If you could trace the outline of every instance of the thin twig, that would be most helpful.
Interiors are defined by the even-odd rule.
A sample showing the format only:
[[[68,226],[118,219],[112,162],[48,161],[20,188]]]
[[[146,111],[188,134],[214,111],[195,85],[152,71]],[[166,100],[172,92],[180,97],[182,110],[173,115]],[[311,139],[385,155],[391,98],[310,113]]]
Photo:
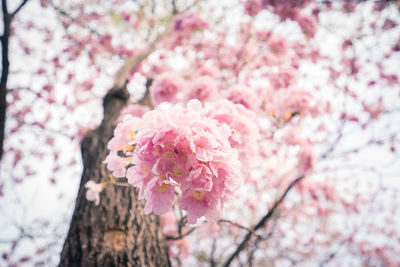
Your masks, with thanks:
[[[216,246],[217,240],[215,237],[213,240],[211,252],[210,259],[210,267],[214,267],[216,264],[215,260],[215,256]]]
[[[236,223],[226,219],[222,219],[218,220],[218,223],[228,223],[232,225],[245,230],[249,232],[254,233],[253,230],[240,224]]]
[[[272,207],[258,223],[252,228],[252,232],[248,232],[242,241],[223,266],[228,267],[231,263],[240,253],[247,245],[254,232],[261,228],[265,226],[276,210],[286,197],[290,190],[306,176],[303,174],[297,178],[292,182],[290,184],[286,189],[279,199],[280,200],[276,201]]]
[[[28,1],[29,0],[23,0],[17,8],[10,14],[12,18],[13,17],[23,8],[23,7]]]
[[[69,13],[58,6],[56,6],[52,1],[51,4],[54,9],[58,14],[71,20],[71,21],[75,21],[78,19],[76,18],[75,18],[70,14]],[[88,30],[93,34],[94,34],[99,37],[102,35],[97,31],[89,26],[89,25],[81,23],[75,23],[84,28]]]
[[[188,231],[185,233],[181,234],[177,236],[174,236],[166,235],[166,240],[179,240],[191,234],[196,228],[194,227],[192,228]]]
[[[117,186],[128,187],[132,187],[130,184],[122,182],[114,182],[113,184]]]

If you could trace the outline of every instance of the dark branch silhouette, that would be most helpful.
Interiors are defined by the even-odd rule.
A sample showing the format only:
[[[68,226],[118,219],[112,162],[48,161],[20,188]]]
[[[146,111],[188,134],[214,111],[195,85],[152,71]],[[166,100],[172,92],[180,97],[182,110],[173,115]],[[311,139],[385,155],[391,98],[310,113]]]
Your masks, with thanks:
[[[23,0],[20,4],[15,10],[15,11],[11,13],[11,16],[14,17],[24,6],[28,1],[29,0]]]
[[[9,72],[9,41],[11,29],[11,22],[14,17],[23,7],[29,0],[23,0],[17,8],[11,13],[9,13],[6,0],[2,0],[3,29],[3,34],[0,38],[1,38],[2,50],[2,70],[0,84],[0,161],[3,154],[3,149],[5,129],[6,114],[6,110],[7,102],[6,104],[7,88],[7,84]]]
[[[245,249],[254,232],[263,227],[264,227],[269,220],[282,202],[286,197],[290,190],[297,184],[306,176],[303,174],[290,183],[289,185],[281,196],[274,204],[272,207],[255,226],[251,228],[252,231],[247,233],[243,240],[242,241],[237,247],[235,251],[233,252],[224,265],[225,267],[229,266],[234,259],[238,256],[243,249]]]

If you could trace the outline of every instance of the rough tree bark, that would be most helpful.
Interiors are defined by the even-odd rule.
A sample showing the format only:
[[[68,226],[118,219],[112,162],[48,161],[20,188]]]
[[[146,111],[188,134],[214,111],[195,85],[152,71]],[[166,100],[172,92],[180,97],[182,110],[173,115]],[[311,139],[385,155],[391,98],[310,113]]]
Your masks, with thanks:
[[[101,192],[101,201],[99,206],[86,200],[84,184],[90,179],[96,182],[107,181],[108,172],[103,162],[107,153],[107,143],[112,136],[118,115],[127,102],[129,95],[124,85],[122,89],[114,88],[105,96],[103,104],[104,108],[104,118],[100,126],[95,130],[88,133],[83,140],[81,145],[84,168],[70,228],[61,255],[60,266],[170,266],[168,252],[159,217],[154,215],[144,215],[143,208],[145,204],[137,199],[137,190],[131,187],[109,186]]]

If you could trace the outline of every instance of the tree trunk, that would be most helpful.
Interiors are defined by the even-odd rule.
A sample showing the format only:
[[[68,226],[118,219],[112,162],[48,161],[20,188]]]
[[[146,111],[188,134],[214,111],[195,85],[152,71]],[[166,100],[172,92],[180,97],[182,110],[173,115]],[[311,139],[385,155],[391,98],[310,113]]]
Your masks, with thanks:
[[[100,126],[95,130],[87,134],[83,140],[81,145],[84,168],[71,225],[61,255],[60,266],[170,266],[165,238],[162,232],[160,218],[154,215],[144,215],[143,209],[144,205],[143,201],[138,201],[136,189],[132,187],[108,186],[101,193],[101,200],[98,206],[86,200],[85,196],[86,192],[84,185],[90,179],[98,183],[108,180],[107,170],[103,162],[107,154],[107,144],[113,135],[113,130],[120,112],[127,102],[129,95],[126,88],[120,89],[113,88],[104,98],[104,118]]]

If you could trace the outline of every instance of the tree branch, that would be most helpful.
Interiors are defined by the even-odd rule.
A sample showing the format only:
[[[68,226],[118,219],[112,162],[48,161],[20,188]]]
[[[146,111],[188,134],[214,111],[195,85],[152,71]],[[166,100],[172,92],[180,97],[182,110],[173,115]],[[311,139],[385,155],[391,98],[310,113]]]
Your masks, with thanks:
[[[223,266],[228,267],[231,263],[240,253],[243,249],[245,249],[248,244],[248,243],[254,232],[263,227],[264,227],[269,220],[282,202],[286,197],[290,190],[306,176],[303,174],[297,178],[292,182],[289,185],[281,196],[274,204],[272,207],[257,224],[253,227],[251,232],[248,232],[242,241]]]
[[[117,72],[114,79],[114,87],[120,88],[121,87],[125,84],[129,76],[130,72],[140,65],[142,62],[144,60],[154,51],[156,47],[156,43],[169,34],[172,29],[172,25],[169,25],[166,31],[158,36],[157,37],[148,47],[148,48],[141,53],[137,55],[131,57],[126,60],[124,64]]]
[[[14,11],[14,12],[11,13],[11,17],[14,17],[24,6],[28,1],[29,0],[23,0],[20,4]]]
[[[247,231],[248,232],[254,233],[253,230],[246,227],[240,224],[233,222],[229,220],[223,219],[221,219],[217,222],[220,223],[227,223],[239,228]]]
[[[166,27],[167,27],[164,32],[159,34],[152,43],[150,43],[148,47],[141,53],[137,55],[131,57],[127,59],[117,72],[114,78],[114,87],[119,88],[125,84],[128,77],[132,70],[133,70],[141,64],[156,48],[156,44],[160,41],[165,37],[169,35],[173,29],[173,19],[175,15],[184,13],[189,10],[196,5],[201,0],[195,0],[194,2],[183,10],[178,13],[174,13]]]
[[[178,235],[179,236],[174,236],[166,235],[166,240],[178,240],[183,238],[191,234],[196,228],[194,228],[196,227],[192,228],[188,231],[185,233]]]
[[[178,13],[176,5],[175,0],[171,0],[172,5],[173,9],[173,15],[176,15]]]

